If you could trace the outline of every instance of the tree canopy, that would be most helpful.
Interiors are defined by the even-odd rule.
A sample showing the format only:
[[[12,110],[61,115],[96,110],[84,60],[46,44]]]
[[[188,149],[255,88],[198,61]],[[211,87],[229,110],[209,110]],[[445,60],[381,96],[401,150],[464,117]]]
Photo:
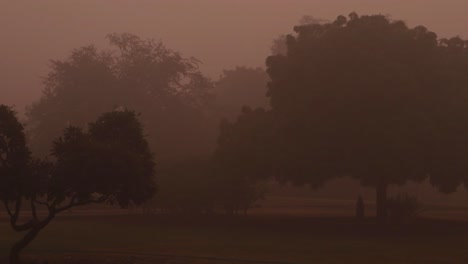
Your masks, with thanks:
[[[403,184],[409,180],[421,180],[427,177],[442,190],[450,191],[467,179],[468,129],[467,50],[468,42],[458,38],[439,40],[436,34],[421,26],[410,28],[402,21],[394,21],[382,15],[362,16],[352,13],[349,17],[339,16],[335,21],[327,23],[305,23],[294,28],[295,33],[286,36],[287,52],[279,52],[267,58],[267,71],[271,80],[268,85],[271,109],[247,128],[243,116],[221,135],[218,147],[218,155],[232,157],[239,164],[248,164],[256,170],[260,168],[284,182],[288,181],[318,187],[333,177],[350,176],[359,179],[362,184],[377,187],[377,214],[381,220],[386,218],[386,189],[389,184]],[[259,137],[257,132],[262,123],[268,126]],[[243,146],[250,151],[239,151]],[[263,156],[259,161],[252,157]],[[264,164],[271,164],[266,171]]]
[[[360,179],[362,183],[377,187],[378,214],[384,215],[385,189],[388,184],[401,184],[410,179],[419,180],[431,175],[433,182],[442,187],[446,184],[459,184],[448,177],[437,177],[448,172],[466,174],[460,165],[466,163],[466,129],[467,114],[466,77],[460,73],[466,71],[466,42],[459,40],[439,41],[434,33],[421,26],[410,28],[402,21],[393,21],[382,15],[362,16],[352,13],[348,18],[341,16],[331,23],[302,25],[294,28],[296,34],[287,36],[288,54],[271,56],[267,59],[268,72],[271,79],[268,92],[279,135],[284,143],[277,145],[287,167],[292,162],[294,171],[286,176],[294,181],[307,182],[316,185],[332,177],[343,176],[352,176]]]

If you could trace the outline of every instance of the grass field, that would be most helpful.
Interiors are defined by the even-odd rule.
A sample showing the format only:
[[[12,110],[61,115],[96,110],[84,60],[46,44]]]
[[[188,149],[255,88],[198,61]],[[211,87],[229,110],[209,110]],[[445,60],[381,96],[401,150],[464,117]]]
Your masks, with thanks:
[[[195,217],[167,218],[159,216],[134,215],[66,216],[60,217],[50,224],[29,247],[23,255],[41,259],[54,258],[68,260],[60,263],[73,263],[71,259],[88,258],[102,258],[96,263],[106,263],[118,258],[121,263],[250,263],[240,260],[259,260],[302,264],[317,263],[468,263],[468,223],[442,220],[418,220],[410,225],[396,226],[388,226],[385,230],[381,230],[370,220],[363,224],[356,224],[352,218],[340,217],[328,218],[260,215],[230,219],[226,218],[212,218],[204,219]],[[0,225],[0,251],[4,257],[12,244],[19,236],[11,231],[7,223],[3,221]],[[160,254],[226,258],[231,260],[213,259],[176,258],[152,254]]]

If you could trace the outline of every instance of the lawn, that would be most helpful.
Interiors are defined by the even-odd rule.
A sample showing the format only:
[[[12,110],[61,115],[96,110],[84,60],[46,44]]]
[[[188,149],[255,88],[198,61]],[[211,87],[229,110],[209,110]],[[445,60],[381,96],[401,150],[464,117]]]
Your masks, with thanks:
[[[42,259],[55,257],[104,256],[120,255],[119,259],[129,259],[126,263],[138,263],[150,258],[162,260],[147,263],[170,263],[163,259],[174,259],[166,255],[190,256],[185,258],[181,258],[175,263],[249,263],[241,260],[258,260],[278,262],[307,264],[316,263],[468,263],[468,223],[442,220],[418,220],[410,225],[391,226],[381,229],[370,220],[362,224],[358,224],[351,218],[286,217],[261,215],[235,218],[207,218],[191,217],[169,218],[158,216],[143,216],[135,215],[63,216],[58,218],[47,227],[29,247],[24,254]],[[0,224],[0,251],[4,257],[12,243],[19,236],[11,231],[7,223],[3,220]],[[194,258],[190,257],[202,257],[223,258],[231,260]]]

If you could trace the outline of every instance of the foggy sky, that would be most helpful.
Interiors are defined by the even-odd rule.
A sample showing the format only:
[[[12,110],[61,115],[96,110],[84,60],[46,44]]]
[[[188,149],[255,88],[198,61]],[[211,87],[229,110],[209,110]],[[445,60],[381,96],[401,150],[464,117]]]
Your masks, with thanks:
[[[223,69],[237,65],[254,66],[263,66],[273,38],[281,34],[291,32],[293,27],[303,15],[332,20],[338,15],[355,11],[359,14],[389,14],[392,18],[405,20],[410,26],[424,25],[442,37],[458,35],[468,38],[468,0],[290,0],[133,0],[82,0],[78,1],[56,0],[0,0],[0,103],[15,105],[16,110],[22,111],[24,106],[37,99],[41,91],[41,76],[46,76],[48,60],[64,58],[74,48],[93,43],[105,48],[106,41],[104,37],[109,33],[131,32],[145,38],[154,38],[162,41],[170,48],[181,52],[185,56],[193,56],[203,61],[202,70],[213,78],[217,78]]]

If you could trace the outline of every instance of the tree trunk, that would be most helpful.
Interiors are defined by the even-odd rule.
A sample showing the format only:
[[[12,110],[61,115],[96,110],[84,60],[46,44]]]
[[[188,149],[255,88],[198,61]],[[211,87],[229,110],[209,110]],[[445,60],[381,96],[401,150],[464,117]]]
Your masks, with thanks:
[[[9,260],[10,258],[10,264],[19,264],[19,257],[20,253],[37,235],[41,229],[42,228],[33,228],[19,241],[13,245],[12,249],[11,247],[10,255]]]
[[[382,179],[377,183],[376,190],[376,213],[377,221],[380,225],[381,224],[385,223],[387,219],[387,185],[386,180]]]

